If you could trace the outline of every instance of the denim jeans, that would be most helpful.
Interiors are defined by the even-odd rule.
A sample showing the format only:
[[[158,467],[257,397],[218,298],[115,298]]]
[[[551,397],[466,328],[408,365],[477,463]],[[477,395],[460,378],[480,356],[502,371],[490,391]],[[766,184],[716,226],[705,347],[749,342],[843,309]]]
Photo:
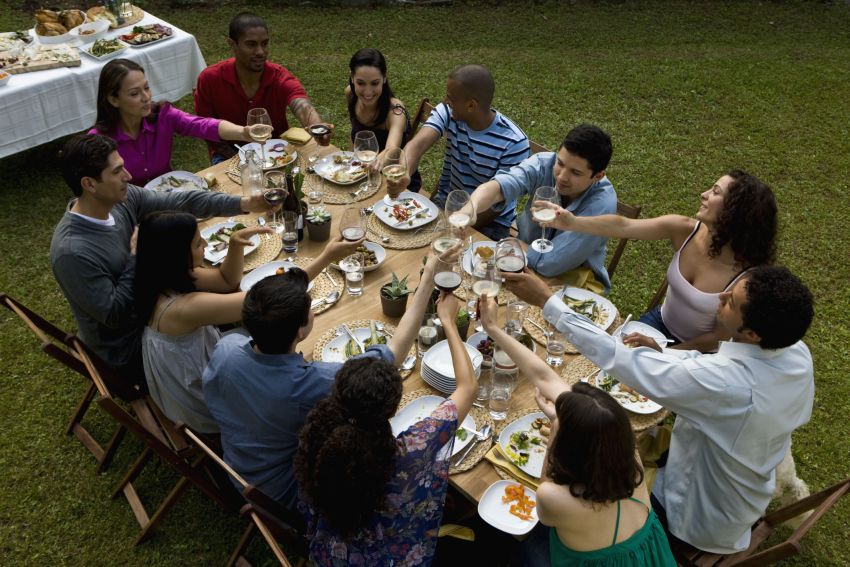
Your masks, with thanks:
[[[638,321],[648,325],[656,329],[665,335],[669,339],[674,341],[667,346],[671,346],[680,342],[668,329],[664,323],[661,314],[661,306],[657,306],[639,317]]]

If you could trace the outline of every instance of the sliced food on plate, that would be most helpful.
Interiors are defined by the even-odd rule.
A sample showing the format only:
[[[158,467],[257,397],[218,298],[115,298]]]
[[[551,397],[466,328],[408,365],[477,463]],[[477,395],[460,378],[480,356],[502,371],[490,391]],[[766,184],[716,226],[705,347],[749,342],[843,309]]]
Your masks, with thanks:
[[[214,263],[223,259],[227,254],[231,237],[236,232],[245,228],[245,224],[233,221],[225,221],[201,229],[200,234],[207,242],[204,253],[205,259]],[[250,237],[250,244],[244,247],[244,254],[247,255],[257,249],[260,243],[260,236],[256,234]]]
[[[489,524],[500,530],[513,535],[522,535],[531,531],[537,524],[538,520],[535,491],[524,485],[511,480],[501,480],[492,484],[482,496],[478,506],[478,511],[481,518]]]
[[[634,413],[643,414],[652,414],[662,409],[662,406],[636,390],[626,385],[621,383],[614,377],[603,370],[598,373],[595,379],[596,386],[604,391],[608,392],[618,403],[626,409]]]
[[[119,38],[123,41],[133,46],[140,46],[163,40],[172,37],[172,28],[157,23],[140,26],[134,26],[131,33],[120,35]]]
[[[316,174],[332,182],[343,185],[351,185],[365,178],[367,174],[366,170],[361,161],[355,159],[353,152],[340,151],[320,158],[313,167]]]
[[[404,191],[391,204],[381,201],[375,204],[374,211],[379,220],[393,228],[401,230],[408,230],[422,226],[429,223],[438,218],[439,210],[435,204],[425,197],[412,192]]]
[[[499,437],[499,444],[503,452],[520,470],[538,479],[542,473],[543,463],[551,429],[549,421],[542,412],[534,412],[521,417],[507,425],[502,431]]]
[[[144,186],[146,189],[163,192],[193,190],[204,190],[208,189],[208,184],[204,179],[190,172],[184,171],[172,171],[153,179]]]
[[[561,298],[567,306],[577,313],[586,317],[599,327],[606,330],[614,323],[617,315],[616,307],[607,299],[599,295],[584,289],[575,287],[565,287],[562,292]]]
[[[324,362],[344,362],[350,358],[357,355],[362,354],[360,347],[354,339],[345,331],[340,327],[335,337],[325,344],[321,352],[321,360]],[[379,330],[375,321],[371,321],[369,327],[353,327],[349,326],[349,329],[366,348],[373,345],[388,344],[388,334]]]

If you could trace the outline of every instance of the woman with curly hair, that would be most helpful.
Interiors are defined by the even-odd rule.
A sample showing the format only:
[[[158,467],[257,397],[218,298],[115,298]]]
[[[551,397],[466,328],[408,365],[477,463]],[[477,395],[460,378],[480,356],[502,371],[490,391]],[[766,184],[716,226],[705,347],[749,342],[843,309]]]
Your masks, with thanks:
[[[351,126],[351,139],[353,143],[357,133],[364,130],[369,130],[375,133],[381,152],[394,148],[403,148],[409,139],[410,131],[410,117],[403,103],[395,97],[387,78],[387,64],[382,52],[372,48],[364,48],[357,51],[352,57],[349,64],[350,74],[345,93]],[[412,175],[410,184],[407,190],[417,192],[421,186],[421,176],[418,170]],[[378,159],[374,166],[378,168]]]
[[[652,508],[630,421],[625,409],[608,393],[582,382],[569,386],[542,360],[504,331],[496,321],[497,304],[486,298],[480,305],[481,322],[488,334],[517,364],[520,370],[535,386],[538,405],[550,420],[550,435],[541,476],[542,481],[536,493],[537,512],[541,523],[550,529],[537,529],[524,544],[525,565],[578,566],[585,565],[598,567],[634,565],[664,567],[676,565],[661,523]]]
[[[716,352],[719,341],[728,338],[714,324],[720,293],[729,289],[749,268],[774,262],[777,228],[777,207],[773,191],[754,176],[739,170],[731,170],[701,195],[696,219],[679,215],[668,215],[650,219],[630,219],[617,215],[604,215],[593,217],[577,217],[565,209],[552,205],[557,211],[557,218],[547,226],[608,237],[647,240],[669,240],[676,251],[667,271],[668,292],[663,305],[643,315],[639,320],[661,331],[676,344],[673,348],[700,350],[704,352]],[[657,343],[642,335],[633,334],[624,338],[628,344],[649,346],[658,349]]]
[[[330,396],[318,403],[308,416],[299,438],[299,448],[295,458],[295,471],[305,505],[311,542],[311,559],[319,566],[366,565],[429,565],[434,554],[448,480],[449,460],[457,428],[471,408],[476,389],[473,368],[463,342],[455,326],[447,325],[445,330],[452,358],[457,387],[454,393],[425,418],[393,437],[389,420],[397,411],[402,394],[401,376],[391,364],[375,359],[350,359],[338,373]],[[460,306],[454,295],[443,293],[436,307],[442,321],[454,320]]]

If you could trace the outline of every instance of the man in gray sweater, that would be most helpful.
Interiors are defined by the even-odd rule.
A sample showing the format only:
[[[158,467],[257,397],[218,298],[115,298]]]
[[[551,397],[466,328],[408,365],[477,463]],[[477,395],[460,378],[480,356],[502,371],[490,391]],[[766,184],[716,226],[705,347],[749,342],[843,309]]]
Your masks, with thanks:
[[[261,212],[269,208],[261,196],[247,198],[203,191],[154,192],[129,184],[131,178],[113,140],[105,136],[85,134],[70,139],[59,154],[62,175],[75,196],[54,231],[50,251],[50,259],[54,275],[70,305],[78,326],[78,336],[98,355],[122,375],[135,383],[144,384],[140,338],[145,322],[136,317],[133,291],[135,271],[135,229],[140,220],[155,210],[182,210],[200,217],[239,215],[244,211]]]

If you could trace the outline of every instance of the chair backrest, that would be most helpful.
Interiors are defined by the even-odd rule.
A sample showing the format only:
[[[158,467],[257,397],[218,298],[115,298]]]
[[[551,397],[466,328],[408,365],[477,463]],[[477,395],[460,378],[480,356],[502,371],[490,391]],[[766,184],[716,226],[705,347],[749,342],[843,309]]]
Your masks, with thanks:
[[[543,152],[547,152],[552,151],[542,145],[529,139],[530,151],[531,155],[538,153]]]
[[[607,270],[610,279],[613,275],[629,240],[628,238],[620,238],[608,265]],[[637,219],[641,211],[641,206],[636,206],[625,204],[618,200],[617,203],[617,214],[630,219]]]
[[[43,351],[53,358],[64,364],[76,372],[88,378],[88,374],[84,365],[77,357],[73,348],[68,346],[66,339],[69,335],[16,300],[4,293],[0,293],[0,303],[18,316],[35,335],[41,343]]]
[[[662,303],[666,295],[668,284],[665,273],[664,278],[653,296],[650,301],[646,310],[646,311],[650,311]]]
[[[428,97],[424,97],[419,105],[416,113],[413,117],[411,124],[409,139],[412,139],[418,131],[421,125],[426,122],[432,111],[434,110],[435,106],[431,104]]]

